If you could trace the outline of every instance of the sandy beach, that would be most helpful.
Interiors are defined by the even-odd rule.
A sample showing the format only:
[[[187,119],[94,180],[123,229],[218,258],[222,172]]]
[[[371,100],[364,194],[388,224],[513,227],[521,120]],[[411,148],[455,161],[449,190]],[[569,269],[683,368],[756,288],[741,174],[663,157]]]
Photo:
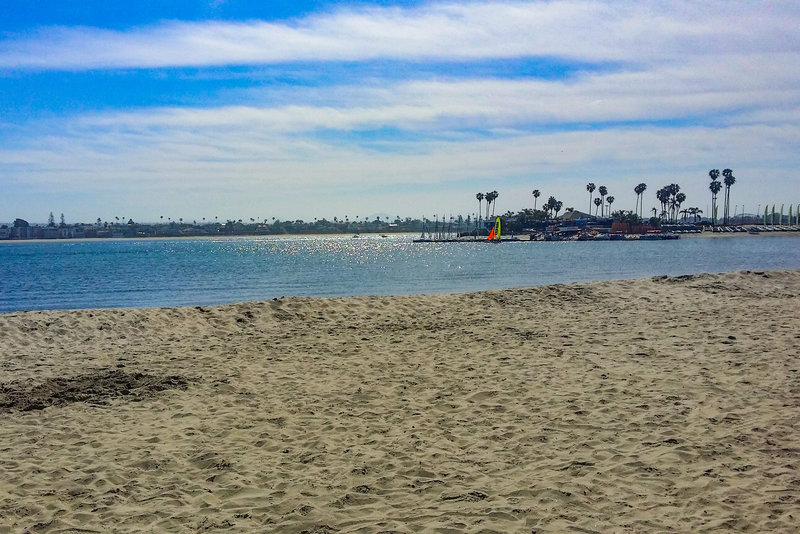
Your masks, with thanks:
[[[216,307],[28,312],[0,314],[0,534],[27,532],[283,532],[298,533],[403,532],[480,533],[497,532],[795,532],[800,521],[800,326],[797,311],[800,271],[756,271],[429,296],[319,299],[293,298]]]

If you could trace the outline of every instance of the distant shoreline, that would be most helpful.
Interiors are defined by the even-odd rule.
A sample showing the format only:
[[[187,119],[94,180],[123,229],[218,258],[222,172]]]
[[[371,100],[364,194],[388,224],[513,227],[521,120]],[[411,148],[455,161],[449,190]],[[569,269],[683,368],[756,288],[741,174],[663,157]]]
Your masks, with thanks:
[[[274,234],[230,235],[166,236],[136,237],[74,238],[40,239],[10,239],[0,240],[0,244],[7,243],[19,243],[110,242],[157,241],[194,240],[244,240],[251,239],[272,240],[302,238],[351,238],[355,235],[361,237],[391,239],[399,236],[408,237],[418,236],[420,232],[363,232],[358,234],[346,233],[318,233]],[[702,232],[680,234],[682,238],[719,238],[800,236],[800,231],[780,231],[752,233],[746,232],[717,232],[706,231]],[[530,240],[522,238],[529,234],[511,234],[521,238],[518,242],[527,242]],[[478,239],[474,241],[481,241],[485,239]],[[533,240],[534,243],[541,242]]]

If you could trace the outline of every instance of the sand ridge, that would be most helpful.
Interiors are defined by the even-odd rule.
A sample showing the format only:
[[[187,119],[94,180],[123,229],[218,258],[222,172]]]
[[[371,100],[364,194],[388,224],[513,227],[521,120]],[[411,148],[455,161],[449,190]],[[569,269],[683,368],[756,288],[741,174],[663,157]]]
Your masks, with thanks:
[[[110,532],[526,532],[795,531],[800,500],[800,360],[800,330],[792,310],[800,293],[800,270],[699,275],[447,295],[326,299],[288,298],[218,307],[30,312],[0,315],[0,391],[38,386],[71,377],[146,376],[150,382],[180,379],[179,387],[155,389],[132,400],[130,388],[98,402],[61,403],[38,410],[0,409],[0,532]]]

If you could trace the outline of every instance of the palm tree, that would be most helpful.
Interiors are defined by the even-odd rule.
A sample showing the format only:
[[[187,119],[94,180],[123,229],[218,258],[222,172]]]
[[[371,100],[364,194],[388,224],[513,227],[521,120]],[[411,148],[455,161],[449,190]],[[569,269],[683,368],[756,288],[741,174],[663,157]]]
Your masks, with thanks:
[[[598,191],[600,195],[601,199],[601,217],[605,216],[604,215],[604,212],[603,207],[605,200],[605,198],[608,193],[606,186],[599,186]]]
[[[591,207],[592,203],[593,193],[596,189],[595,184],[591,182],[587,184],[586,188],[589,193],[590,203],[589,205],[590,207],[589,213],[591,213]]]
[[[609,216],[611,213],[611,206],[613,203],[615,199],[614,196],[608,196],[606,199],[607,204],[608,202]]]
[[[555,213],[555,218],[558,219],[558,214],[564,204],[560,201],[556,200],[553,205],[553,209]]]
[[[712,194],[712,225],[716,227],[717,216],[717,204],[716,206],[717,199],[718,192],[722,189],[722,185],[719,181],[714,180],[709,184],[709,188]]]
[[[635,212],[639,214],[641,218],[642,214],[642,196],[647,187],[646,183],[640,183],[634,188],[634,192],[635,192],[637,196],[637,200],[636,204],[638,208],[638,212],[636,209]]]
[[[484,197],[487,201],[486,214],[486,219],[489,220],[489,211],[492,204],[496,199],[499,195],[496,190],[485,193]]]
[[[537,189],[536,189],[532,191],[532,194],[534,198],[534,210],[536,210],[536,206],[537,200],[541,194],[539,190]]]
[[[657,191],[656,196],[660,203],[662,208],[661,212],[661,216],[665,217],[667,213],[667,206],[669,202],[669,196],[670,198],[669,192],[667,187],[663,187]]]
[[[597,216],[597,212],[599,209],[603,201],[602,201],[600,197],[595,197],[597,198],[594,198],[593,202],[596,207],[595,212],[595,216]]]
[[[674,198],[674,201],[676,205],[675,212],[675,220],[677,220],[677,216],[679,211],[682,204],[686,199],[686,195],[683,193],[677,193]]]
[[[551,211],[555,208],[557,201],[554,196],[549,196],[548,200],[544,206],[543,206],[547,212],[549,218]]]
[[[492,203],[492,217],[496,216],[495,215],[496,200],[499,196],[499,193],[495,190],[494,189],[491,193],[492,197],[491,201]]]
[[[730,204],[730,188],[735,182],[735,178],[731,169],[726,168],[722,172],[724,177],[725,191],[725,195],[724,224],[727,225],[730,214],[729,206]]]
[[[716,198],[718,193],[721,188],[721,185],[717,186],[713,184],[719,179],[720,173],[719,169],[711,169],[708,173],[711,180],[709,187],[712,193],[712,204],[711,215],[712,225],[716,225]]]
[[[477,193],[476,195],[476,199],[477,199],[479,203],[479,207],[478,214],[479,216],[478,223],[480,223],[480,216],[482,212],[481,207],[482,201],[484,198],[484,194],[482,193]]]

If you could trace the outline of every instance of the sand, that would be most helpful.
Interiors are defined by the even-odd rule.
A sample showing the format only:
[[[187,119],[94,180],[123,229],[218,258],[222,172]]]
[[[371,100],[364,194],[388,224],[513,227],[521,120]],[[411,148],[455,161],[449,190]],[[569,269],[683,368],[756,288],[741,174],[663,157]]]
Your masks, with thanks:
[[[0,532],[447,532],[796,532],[800,517],[800,329],[797,311],[800,271],[736,273],[566,285],[453,295],[327,299],[291,298],[218,307],[27,312],[0,315]]]

